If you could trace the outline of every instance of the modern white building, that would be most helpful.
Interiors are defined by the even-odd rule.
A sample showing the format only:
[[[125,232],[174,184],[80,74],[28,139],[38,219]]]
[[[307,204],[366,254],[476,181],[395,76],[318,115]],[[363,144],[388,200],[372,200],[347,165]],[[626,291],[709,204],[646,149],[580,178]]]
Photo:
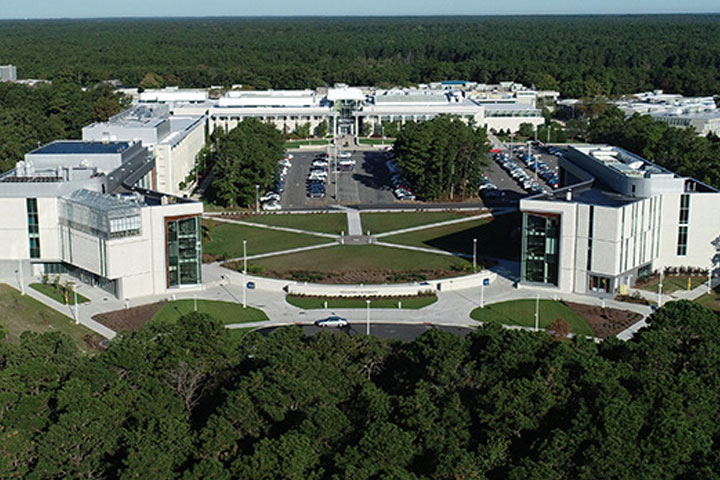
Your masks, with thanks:
[[[520,285],[544,286],[560,292],[611,294],[624,291],[638,279],[667,267],[690,267],[708,269],[715,251],[711,244],[720,234],[720,216],[716,213],[720,201],[720,192],[691,178],[684,178],[620,148],[606,145],[570,146],[566,156],[560,159],[561,190],[520,200],[520,208],[523,213],[521,272]]]
[[[655,113],[650,115],[656,120],[664,122],[671,126],[679,128],[693,128],[699,136],[706,136],[710,133],[720,137],[720,109],[713,111],[709,111],[689,113]]]
[[[119,141],[140,142],[152,152],[155,157],[155,167],[153,171],[153,186],[156,190],[174,195],[185,195],[192,189],[193,181],[188,181],[188,176],[194,167],[196,157],[205,144],[205,117],[201,115],[170,115],[169,105],[149,103],[137,105],[110,118],[108,122],[94,123],[83,128],[83,140],[93,142],[114,142]]]
[[[17,81],[17,71],[16,66],[12,65],[0,65],[0,82],[13,82]]]
[[[5,213],[0,228],[0,272],[7,276],[27,276],[48,273],[68,273],[82,281],[98,287],[119,298],[131,298],[154,294],[171,293],[181,288],[202,288],[200,219],[203,204],[149,190],[155,158],[141,143],[109,142],[57,141],[30,152],[14,169],[0,175],[0,209]]]

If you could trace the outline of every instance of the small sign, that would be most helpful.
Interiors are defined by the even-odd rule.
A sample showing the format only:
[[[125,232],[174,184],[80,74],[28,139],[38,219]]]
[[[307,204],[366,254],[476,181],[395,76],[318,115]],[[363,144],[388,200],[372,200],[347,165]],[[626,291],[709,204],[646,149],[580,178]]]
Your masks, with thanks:
[[[488,278],[484,278],[486,279],[483,279],[483,286],[489,286],[490,282]]]
[[[253,282],[248,282],[246,286],[248,290],[249,289],[254,289],[255,287],[255,283]]]

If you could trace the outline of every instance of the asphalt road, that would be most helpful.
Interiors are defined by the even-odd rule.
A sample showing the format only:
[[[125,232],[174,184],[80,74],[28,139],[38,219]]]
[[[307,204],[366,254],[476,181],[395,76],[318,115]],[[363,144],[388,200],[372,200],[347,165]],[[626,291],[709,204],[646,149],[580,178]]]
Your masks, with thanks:
[[[455,327],[431,325],[417,325],[403,324],[381,323],[371,323],[370,330],[371,335],[385,339],[392,339],[404,341],[411,341],[425,332],[429,330],[438,329],[461,335],[467,335],[474,329],[463,327]],[[366,332],[366,325],[361,323],[351,323],[347,327],[339,328],[322,328],[311,325],[303,325],[301,326],[306,335],[313,335],[322,330],[326,330],[345,333],[351,336],[358,335],[364,335]],[[256,331],[265,336],[269,335],[278,328],[285,328],[283,327],[267,327]]]

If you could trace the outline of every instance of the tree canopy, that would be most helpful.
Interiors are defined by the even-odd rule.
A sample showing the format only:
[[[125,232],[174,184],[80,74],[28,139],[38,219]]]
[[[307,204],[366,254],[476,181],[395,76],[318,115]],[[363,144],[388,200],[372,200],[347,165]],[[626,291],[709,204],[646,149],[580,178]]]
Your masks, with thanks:
[[[40,85],[33,87],[5,82],[0,82],[0,173],[15,166],[16,162],[23,159],[24,154],[43,144],[59,139],[77,139],[81,137],[82,128],[95,121],[105,121],[112,115],[119,112],[126,103],[122,97],[113,93],[112,89],[106,85],[84,90],[78,85],[60,80],[52,85]]]
[[[234,341],[219,322],[194,312],[174,324],[151,325],[112,341],[107,351],[84,358],[63,335],[24,333],[18,345],[0,339],[0,478],[146,478],[441,479],[643,479],[714,478],[719,470],[720,414],[720,325],[716,314],[693,302],[670,302],[651,317],[649,326],[627,342],[609,339],[598,345],[585,339],[559,340],[543,333],[509,330],[489,324],[464,337],[433,329],[409,343],[325,331],[308,338],[296,327],[279,329],[267,338],[253,333]]]
[[[554,89],[571,98],[601,94],[614,95],[659,88],[688,95],[711,95],[720,91],[720,15],[657,15],[649,16],[476,17],[394,18],[218,19],[162,19],[22,21],[0,22],[0,48],[4,62],[16,64],[21,78],[65,78],[90,86],[101,80],[118,79],[125,85],[151,88],[175,85],[186,87],[243,84],[258,88],[313,88],[341,82],[358,85],[406,85],[451,79],[459,79],[486,83],[513,80],[542,89]]]
[[[457,117],[441,115],[431,120],[418,123],[412,122],[405,124],[398,134],[393,149],[399,165],[412,185],[416,194],[424,200],[435,200],[441,198],[467,197],[476,194],[482,178],[482,169],[488,162],[488,144],[485,129],[466,124]]]
[[[218,133],[215,138],[216,142],[215,161],[212,168],[213,179],[209,196],[223,206],[252,205],[255,201],[255,185],[259,185],[262,192],[273,185],[278,171],[278,160],[282,158],[284,151],[284,141],[281,133],[272,125],[264,123],[254,118],[246,118],[227,134]]]

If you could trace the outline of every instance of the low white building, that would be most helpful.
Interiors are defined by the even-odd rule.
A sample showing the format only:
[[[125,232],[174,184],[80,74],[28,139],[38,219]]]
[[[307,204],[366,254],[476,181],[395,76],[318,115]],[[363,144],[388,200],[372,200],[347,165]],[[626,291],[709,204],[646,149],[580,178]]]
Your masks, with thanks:
[[[154,294],[171,293],[180,288],[202,288],[200,218],[203,208],[201,203],[158,193],[141,186],[147,185],[156,159],[139,143],[58,141],[29,153],[15,168],[0,175],[0,208],[5,213],[0,228],[0,270],[5,276],[68,273],[82,281],[103,289],[118,298],[131,298]]]
[[[153,175],[153,189],[174,195],[188,194],[193,183],[187,178],[195,166],[195,158],[205,144],[205,117],[201,115],[170,115],[169,106],[164,104],[140,104],[110,118],[108,122],[94,123],[83,128],[83,140],[94,142],[122,141],[141,142],[154,154],[156,160]]]
[[[715,251],[711,243],[720,235],[720,218],[717,214],[720,192],[695,180],[679,176],[621,148],[602,145],[570,146],[566,156],[560,159],[561,189],[546,195],[539,195],[521,200],[520,208],[523,213],[523,229],[520,285],[544,286],[560,292],[611,294],[624,291],[638,279],[667,267],[688,267],[708,269]]]
[[[720,109],[714,111],[710,111],[691,113],[656,113],[651,115],[655,120],[664,122],[671,126],[679,128],[693,128],[699,136],[706,136],[710,133],[720,137]]]

